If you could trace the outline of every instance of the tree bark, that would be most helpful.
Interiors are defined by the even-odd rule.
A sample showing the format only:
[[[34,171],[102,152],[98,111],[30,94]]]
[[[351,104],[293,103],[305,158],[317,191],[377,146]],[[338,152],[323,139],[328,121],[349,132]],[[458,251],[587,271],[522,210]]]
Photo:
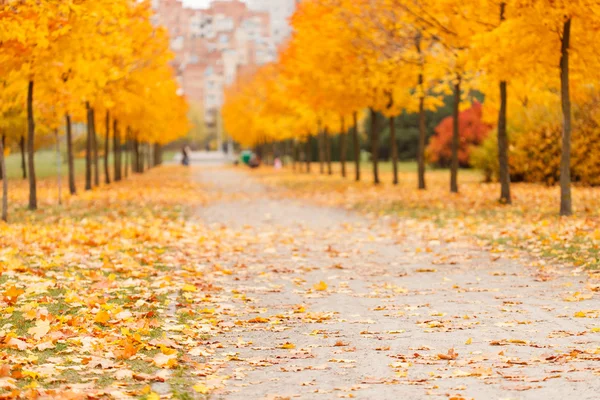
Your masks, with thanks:
[[[398,152],[396,138],[396,134],[395,119],[393,116],[389,118],[390,130],[390,141],[392,161],[393,171],[393,185],[397,185],[399,181],[398,178]]]
[[[325,144],[324,133],[319,126],[318,140],[319,150],[319,168],[320,174],[324,174],[325,151]]]
[[[457,75],[457,81],[454,87],[453,121],[452,151],[451,170],[450,191],[453,193],[458,193],[458,171],[459,163],[458,156],[460,136],[459,127],[459,113],[461,90],[461,77]]]
[[[507,81],[500,81],[500,106],[498,122],[498,149],[499,171],[499,177],[501,188],[500,202],[504,204],[511,204],[510,183],[510,176],[508,158],[508,146],[507,123]]]
[[[571,162],[571,147],[572,121],[569,76],[569,56],[571,25],[571,17],[564,24],[561,45],[560,74],[561,74],[561,98],[563,117],[563,123],[562,146],[560,172],[560,189],[561,193],[560,216],[566,216],[572,215],[571,180],[570,166]]]
[[[341,173],[342,177],[346,178],[346,156],[347,156],[346,134],[345,119],[342,115],[341,119],[340,146],[340,153]]]
[[[373,172],[373,182],[376,186],[380,183],[379,176],[378,164],[379,136],[378,128],[377,123],[377,114],[373,108],[370,108],[371,118],[371,144]]]
[[[25,180],[27,179],[27,167],[26,163],[25,146],[26,148],[25,141],[25,137],[21,135],[20,142],[21,161],[22,175],[22,179]]]
[[[5,136],[3,135],[0,141],[0,177],[2,180],[2,205],[1,218],[4,222],[8,222],[8,181],[4,154]]]
[[[111,182],[109,167],[110,142],[110,113],[107,109],[105,119],[105,137],[104,160],[104,166],[105,184],[110,184]]]
[[[424,105],[425,99],[422,95],[419,100],[419,128],[418,151],[417,160],[418,158],[418,188],[425,191],[426,187],[425,171],[426,169],[425,160],[426,138],[427,134],[426,127],[426,120],[425,109]],[[419,83],[420,87],[423,84],[424,78],[421,73],[419,76]]]
[[[358,113],[355,111],[353,114],[353,127],[352,131],[353,143],[354,156],[355,166],[355,181],[360,181],[360,146],[358,134]]]
[[[120,153],[121,145],[120,134],[118,126],[118,120],[113,118],[113,154],[114,172],[113,170],[114,176],[114,181],[118,182],[122,180],[121,171]]]
[[[27,144],[28,154],[29,185],[29,210],[37,210],[37,191],[34,154],[35,152],[35,121],[33,111],[34,81],[29,81],[28,87],[27,108],[28,130]]]
[[[504,204],[511,204],[510,181],[510,176],[508,158],[508,146],[507,123],[507,81],[500,81],[500,107],[498,121],[498,131],[497,135],[498,145],[499,175],[501,190],[500,202]],[[500,20],[501,22],[505,20],[505,3],[501,3],[500,8]]]
[[[99,158],[98,155],[98,139],[96,130],[95,119],[95,109],[91,107],[91,124],[92,130],[93,160],[94,182],[94,186],[97,187],[100,185]]]
[[[325,147],[326,151],[327,171],[328,175],[332,175],[332,163],[331,138],[329,134],[328,129],[326,126],[324,130]]]
[[[311,135],[308,135],[306,143],[306,172],[309,173],[311,172],[311,163],[312,159],[311,148],[311,139],[312,139]]]
[[[88,191],[92,189],[92,147],[93,143],[92,134],[92,120],[91,109],[89,103],[86,103],[87,119],[87,132],[86,141],[85,164],[85,190]]]
[[[74,165],[74,159],[72,137],[72,129],[71,116],[68,114],[65,115],[66,123],[66,131],[67,147],[68,169],[69,188],[71,196],[76,194],[75,174]]]

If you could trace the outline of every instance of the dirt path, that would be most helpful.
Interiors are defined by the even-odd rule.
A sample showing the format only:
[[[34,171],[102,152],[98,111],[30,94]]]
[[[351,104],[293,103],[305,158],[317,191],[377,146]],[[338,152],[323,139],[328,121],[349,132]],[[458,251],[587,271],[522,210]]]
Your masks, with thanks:
[[[599,303],[596,298],[581,302],[564,302],[563,294],[581,289],[585,278],[571,272],[561,275],[541,273],[518,259],[505,259],[465,243],[424,240],[408,222],[377,219],[285,199],[241,173],[230,170],[200,169],[195,177],[217,194],[220,200],[198,210],[198,217],[236,240],[236,247],[220,260],[225,271],[215,282],[226,294],[216,300],[224,319],[218,322],[225,336],[216,338],[213,365],[222,365],[223,375],[230,376],[223,388],[214,393],[214,398],[235,399],[291,398],[312,399],[354,398],[383,399],[438,397],[488,399],[597,399],[600,392],[600,354],[598,326]]]

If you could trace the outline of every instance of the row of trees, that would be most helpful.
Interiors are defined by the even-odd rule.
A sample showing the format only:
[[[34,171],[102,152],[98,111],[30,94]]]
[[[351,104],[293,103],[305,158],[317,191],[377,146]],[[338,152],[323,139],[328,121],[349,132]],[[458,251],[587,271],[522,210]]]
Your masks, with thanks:
[[[440,108],[444,96],[453,95],[453,124],[450,190],[458,193],[459,114],[476,90],[485,96],[486,119],[496,126],[501,202],[511,204],[508,135],[540,108],[562,113],[563,126],[560,177],[561,196],[560,211],[562,215],[572,214],[570,163],[572,124],[571,102],[595,95],[600,81],[600,47],[595,39],[600,31],[600,3],[591,0],[302,0],[292,20],[294,35],[277,62],[263,67],[253,75],[242,77],[228,89],[223,112],[227,131],[239,142],[250,146],[263,143],[292,140],[298,145],[316,135],[320,143],[319,160],[327,160],[331,131],[340,133],[342,170],[345,175],[347,134],[351,132],[359,180],[357,123],[369,115],[374,182],[378,183],[378,133],[384,124],[376,116],[382,113],[390,123],[390,150],[394,167],[394,183],[398,182],[394,119],[404,112],[419,113],[418,162],[418,189],[425,189],[426,111]]]
[[[111,141],[114,155],[114,181],[121,180],[124,166],[121,149],[129,148],[138,155],[141,148],[153,146],[156,160],[160,161],[160,146],[188,133],[186,100],[181,96],[169,63],[171,56],[167,33],[152,24],[150,2],[130,0],[0,0],[0,156],[4,193],[3,219],[6,219],[7,183],[4,161],[4,146],[19,146],[27,152],[27,166],[23,165],[29,180],[29,208],[34,211],[37,207],[35,156],[39,136],[66,136],[70,193],[76,194],[72,125],[83,122],[87,128],[85,156],[86,162],[86,191],[100,184],[100,170],[98,160],[100,137],[104,137],[104,182],[110,183],[109,153]],[[139,170],[134,162],[134,171]]]

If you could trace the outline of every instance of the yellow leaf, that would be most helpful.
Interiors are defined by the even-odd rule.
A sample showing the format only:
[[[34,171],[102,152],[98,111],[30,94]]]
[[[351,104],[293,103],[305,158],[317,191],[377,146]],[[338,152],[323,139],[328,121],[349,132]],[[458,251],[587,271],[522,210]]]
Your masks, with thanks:
[[[199,383],[195,385],[194,384],[193,388],[197,393],[204,394],[208,394],[209,392],[209,388],[205,385],[201,383]]]
[[[111,318],[108,312],[101,310],[101,311],[97,313],[94,321],[101,324],[106,324],[110,319]]]
[[[313,288],[318,291],[326,291],[328,287],[328,285],[323,281],[321,281],[317,284],[313,285]]]
[[[182,290],[186,292],[195,292],[197,290],[196,286],[189,284],[187,284],[183,286]]]
[[[466,345],[470,345],[472,342],[472,338],[468,338],[465,343]]]
[[[43,320],[38,320],[35,326],[28,329],[28,334],[33,335],[36,340],[40,340],[43,337],[49,332],[50,328],[50,324],[48,320],[42,321]]]
[[[295,349],[296,347],[293,343],[287,342],[280,346],[280,348],[285,349]]]

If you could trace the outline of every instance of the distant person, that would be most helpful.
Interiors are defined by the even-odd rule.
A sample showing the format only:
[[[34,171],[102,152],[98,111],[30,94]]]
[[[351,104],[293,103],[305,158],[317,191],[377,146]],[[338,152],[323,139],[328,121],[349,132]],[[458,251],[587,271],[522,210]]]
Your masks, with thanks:
[[[259,157],[255,154],[252,154],[252,156],[249,162],[248,161],[248,166],[253,169],[257,168],[259,167],[261,162]]]
[[[282,160],[278,157],[276,157],[274,161],[274,166],[275,170],[281,170],[283,166]]]
[[[190,150],[188,146],[184,146],[182,149],[182,165],[185,166],[189,166],[190,164]]]

